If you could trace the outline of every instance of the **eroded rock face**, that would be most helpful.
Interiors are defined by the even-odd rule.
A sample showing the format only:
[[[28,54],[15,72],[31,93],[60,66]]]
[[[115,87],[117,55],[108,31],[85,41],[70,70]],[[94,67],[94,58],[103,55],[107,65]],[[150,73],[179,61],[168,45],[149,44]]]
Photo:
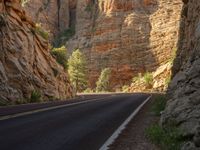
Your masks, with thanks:
[[[199,146],[200,140],[200,10],[200,1],[193,1],[183,0],[184,4],[182,15],[182,20],[180,30],[179,48],[177,53],[177,57],[174,64],[173,69],[174,77],[171,83],[168,95],[169,95],[170,99],[166,109],[162,116],[162,120],[161,121],[163,125],[164,125],[172,121],[176,123],[178,127],[180,127],[184,132],[185,136],[192,140],[185,144],[182,149],[186,150],[193,149],[200,149],[200,144]]]
[[[39,90],[42,94],[43,100],[52,98],[65,99],[71,97],[73,92],[71,87],[67,76],[64,72],[63,68],[57,64],[55,60],[51,56],[49,52],[49,43],[36,33],[35,29],[35,25],[26,15],[22,8],[19,0],[0,0],[0,100],[4,100],[6,102],[10,101],[14,101],[26,98],[30,98],[31,92],[35,90]]]
[[[124,1],[120,0],[103,0],[99,1],[91,0],[77,0],[76,17],[76,34],[67,44],[69,51],[78,48],[84,52],[88,59],[90,75],[90,86],[95,87],[95,83],[102,69],[108,67],[112,69],[111,87],[119,87],[129,83],[132,78],[139,73],[143,73],[148,71],[151,72],[155,71],[158,67],[168,62],[173,51],[176,47],[178,36],[179,22],[182,4],[181,0],[128,0]]]
[[[179,32],[178,33],[182,1],[180,0],[100,0],[46,0],[42,1],[36,0],[31,0],[26,6],[27,10],[36,21],[36,22],[40,22],[55,35],[63,30],[75,26],[76,30],[76,35],[69,40],[66,45],[69,51],[71,51],[78,48],[85,53],[88,60],[88,64],[90,85],[93,89],[95,87],[95,83],[100,74],[101,70],[107,67],[112,69],[111,87],[117,88],[129,83],[133,77],[139,73],[152,72],[169,61],[173,52],[176,48]]]
[[[59,33],[69,28],[69,23],[70,23],[69,19],[70,15],[69,6],[69,0],[29,0],[25,6],[25,9],[26,11],[32,18],[36,23],[41,23],[44,28],[52,34],[50,34],[50,38],[52,41],[54,37]]]

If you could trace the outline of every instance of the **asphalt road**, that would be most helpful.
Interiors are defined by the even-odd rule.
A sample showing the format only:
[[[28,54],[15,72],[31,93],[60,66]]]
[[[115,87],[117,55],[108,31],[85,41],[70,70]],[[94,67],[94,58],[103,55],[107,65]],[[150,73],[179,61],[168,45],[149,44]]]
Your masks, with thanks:
[[[98,150],[104,143],[113,133],[126,119],[149,95],[143,94],[124,94],[122,95],[117,95],[109,97],[106,97],[102,100],[71,106],[65,106],[67,107],[52,110],[19,117],[6,120],[0,121],[0,150]]]

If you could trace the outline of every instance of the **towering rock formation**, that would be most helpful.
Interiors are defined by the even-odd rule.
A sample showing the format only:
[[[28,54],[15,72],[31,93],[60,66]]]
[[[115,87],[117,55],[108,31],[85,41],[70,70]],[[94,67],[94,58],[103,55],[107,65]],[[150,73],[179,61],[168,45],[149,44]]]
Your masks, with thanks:
[[[20,0],[0,0],[0,100],[5,102],[18,100],[26,98],[30,98],[31,92],[35,90],[39,90],[42,93],[43,99],[55,98],[64,99],[72,96],[72,89],[69,83],[67,75],[64,72],[63,68],[56,63],[56,62],[51,56],[49,52],[49,43],[43,39],[40,35],[38,35],[36,30],[35,25],[26,15],[21,6]]]
[[[171,83],[168,95],[169,95],[170,99],[166,109],[162,116],[162,121],[161,119],[163,125],[169,124],[170,122],[174,122],[177,126],[181,128],[187,140],[191,140],[183,146],[183,150],[200,150],[200,1],[183,0],[184,6],[182,12],[182,19],[180,28],[179,47],[177,52],[177,56],[174,63],[173,72],[173,79]]]
[[[139,73],[143,73],[148,71],[152,72],[162,65],[168,62],[176,48],[178,36],[179,23],[182,4],[182,0],[100,0],[47,0],[43,1],[35,0],[30,0],[26,7],[28,11],[35,20],[43,24],[54,33],[68,29],[69,29],[75,25],[76,33],[67,43],[68,50],[72,52],[73,50],[78,48],[87,55],[90,84],[91,87],[95,87],[95,83],[100,74],[101,70],[107,67],[112,68],[112,74],[111,87],[120,87],[130,82],[133,77]]]
[[[124,1],[120,0],[103,0],[99,1],[93,0],[78,0],[76,10],[76,34],[67,44],[69,51],[78,48],[85,52],[88,59],[90,79],[91,86],[93,87],[102,69],[108,67],[112,69],[112,87],[119,87],[130,82],[133,76],[137,75],[139,72],[143,73],[149,71],[155,71],[160,66],[166,63],[170,59],[171,55],[176,47],[178,36],[179,22],[182,3],[181,0],[128,0]]]

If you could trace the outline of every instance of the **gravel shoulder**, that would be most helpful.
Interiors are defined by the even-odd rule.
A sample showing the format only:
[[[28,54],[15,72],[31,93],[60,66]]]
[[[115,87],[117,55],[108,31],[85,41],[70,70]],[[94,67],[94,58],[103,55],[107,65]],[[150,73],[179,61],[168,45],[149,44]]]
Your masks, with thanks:
[[[127,127],[120,135],[112,145],[111,145],[109,150],[160,150],[148,140],[145,135],[145,129],[149,127],[151,124],[156,123],[159,119],[159,118],[152,114],[151,111],[151,107],[155,96],[152,96],[151,100],[149,100],[147,104],[143,107],[133,120],[129,123]]]

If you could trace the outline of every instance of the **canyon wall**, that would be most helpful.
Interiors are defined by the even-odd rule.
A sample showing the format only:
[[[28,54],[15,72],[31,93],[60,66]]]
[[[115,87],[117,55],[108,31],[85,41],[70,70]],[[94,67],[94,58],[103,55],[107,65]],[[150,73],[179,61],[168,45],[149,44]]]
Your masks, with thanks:
[[[99,1],[93,0],[78,0],[76,10],[76,35],[66,43],[69,51],[78,48],[86,54],[88,60],[88,64],[90,84],[91,87],[95,87],[95,83],[102,69],[108,67],[112,69],[111,87],[118,88],[126,84],[129,84],[132,78],[139,73],[151,72],[156,70],[160,66],[168,62],[172,56],[173,52],[176,48],[178,37],[178,33],[181,9],[182,4],[181,0],[125,0],[127,1],[119,0],[103,0]]]
[[[112,69],[111,87],[114,89],[119,88],[126,84],[129,84],[132,78],[140,73],[151,72],[156,71],[157,68],[169,62],[173,54],[176,49],[179,32],[178,33],[182,1],[180,0],[100,0],[46,0],[42,1],[36,0],[30,0],[27,4],[25,8],[36,22],[41,23],[46,29],[51,31],[54,35],[49,39],[53,40],[57,35],[63,31],[68,34],[66,30],[75,27],[76,34],[69,39],[66,43],[67,48],[70,56],[72,51],[79,48],[86,56],[88,64],[89,80],[90,78],[89,85],[93,89],[102,69],[108,67]],[[63,37],[59,39],[62,40]]]
[[[42,96],[44,100],[53,99],[64,99],[72,97],[73,93],[72,88],[70,85],[67,75],[61,66],[59,66],[49,52],[49,43],[40,36],[37,32],[35,25],[22,9],[21,5],[20,0],[0,0],[0,100],[6,103],[10,101],[15,101],[30,98],[32,92],[36,90],[41,92]]]
[[[181,148],[184,150],[200,150],[200,1],[188,0],[183,0],[184,6],[182,12],[180,29],[179,46],[177,53],[177,56],[174,62],[173,71],[173,79],[170,86],[168,93],[169,101],[166,110],[163,112],[161,122],[164,126],[173,122],[176,126],[180,128],[184,135],[184,137],[189,141]]]
[[[41,23],[42,27],[46,30],[50,32],[50,38],[51,40],[61,32],[69,28],[70,19],[69,21],[70,15],[69,4],[69,0],[29,0],[25,5],[25,9],[29,16],[37,23]]]

